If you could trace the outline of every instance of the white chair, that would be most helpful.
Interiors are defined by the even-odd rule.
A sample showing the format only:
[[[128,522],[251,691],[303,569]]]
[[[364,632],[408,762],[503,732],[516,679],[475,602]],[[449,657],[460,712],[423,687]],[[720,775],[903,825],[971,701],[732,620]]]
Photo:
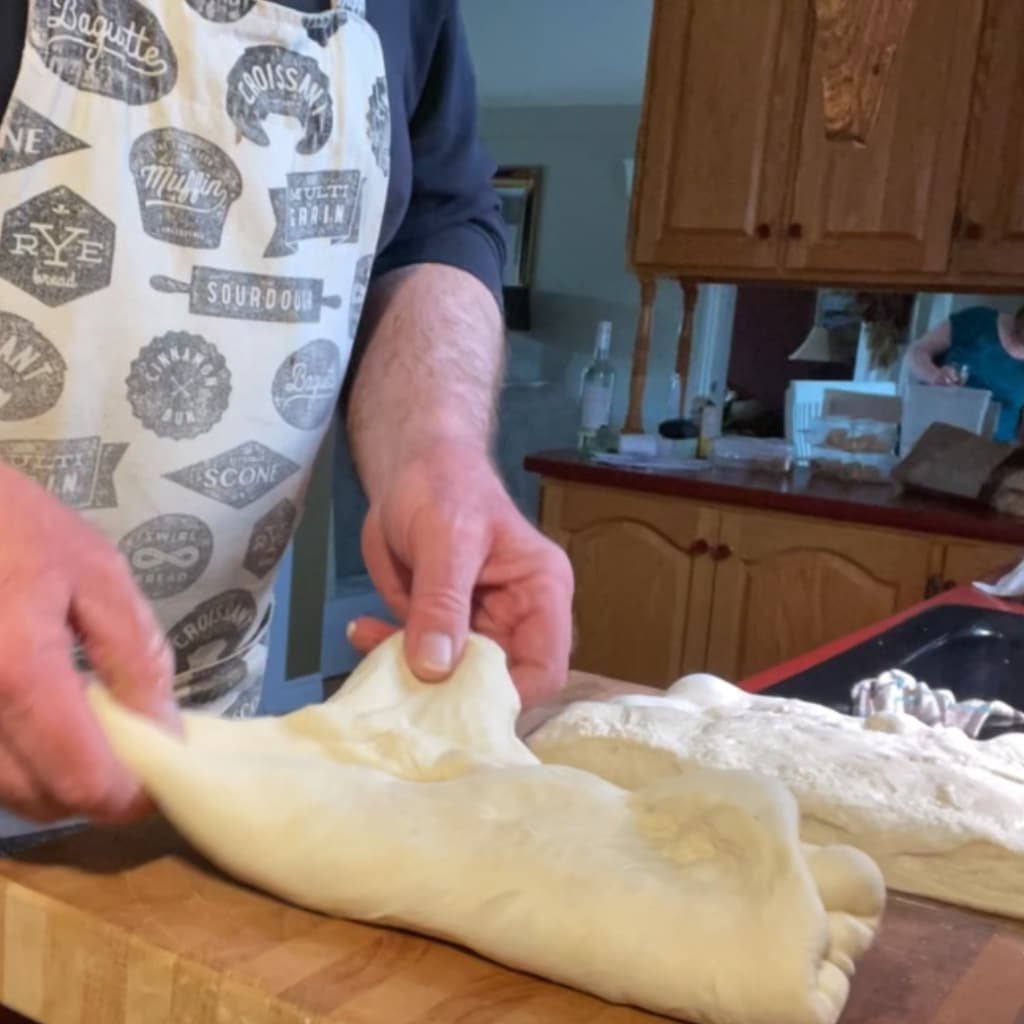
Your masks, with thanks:
[[[901,429],[900,454],[905,457],[932,423],[940,422],[959,427],[984,437],[991,437],[996,423],[991,391],[965,387],[933,386],[915,383],[909,385],[905,391]]]

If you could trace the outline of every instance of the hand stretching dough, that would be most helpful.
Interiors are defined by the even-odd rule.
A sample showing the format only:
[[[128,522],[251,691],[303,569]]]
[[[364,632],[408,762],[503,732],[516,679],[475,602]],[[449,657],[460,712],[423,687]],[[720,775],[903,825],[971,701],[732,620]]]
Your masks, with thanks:
[[[398,635],[368,657],[332,701],[281,718],[231,722],[187,715],[185,739],[179,740],[116,705],[101,687],[91,688],[92,703],[118,755],[134,770],[172,822],[210,859],[239,878],[295,903],[338,916],[404,927],[462,944],[499,961],[602,996],[701,1024],[833,1024],[845,1003],[854,962],[872,940],[885,896],[875,865],[852,849],[801,847],[794,801],[779,784],[739,773],[696,773],[629,793],[585,771],[542,765],[514,735],[519,701],[498,646],[474,636],[455,678],[443,685],[420,684],[404,664]]]
[[[790,699],[752,696],[711,676],[693,676],[676,683],[661,697],[623,697],[607,703],[579,702],[546,723],[528,741],[542,761],[578,767],[630,790],[699,770],[756,770],[786,785],[800,805],[802,839],[815,844],[851,843],[876,860],[891,889],[1024,919],[1024,735],[1009,734],[979,743],[955,729],[931,728],[907,716],[877,715],[865,721],[814,704]]]

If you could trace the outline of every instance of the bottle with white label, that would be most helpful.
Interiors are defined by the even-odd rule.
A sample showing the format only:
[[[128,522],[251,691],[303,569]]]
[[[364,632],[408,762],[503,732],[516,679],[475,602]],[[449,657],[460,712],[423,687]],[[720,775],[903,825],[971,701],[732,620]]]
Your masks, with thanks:
[[[609,357],[612,323],[603,321],[598,326],[593,359],[584,372],[582,378],[580,427],[578,433],[578,447],[580,451],[590,452],[600,449],[600,438],[609,433],[615,381],[615,372]]]

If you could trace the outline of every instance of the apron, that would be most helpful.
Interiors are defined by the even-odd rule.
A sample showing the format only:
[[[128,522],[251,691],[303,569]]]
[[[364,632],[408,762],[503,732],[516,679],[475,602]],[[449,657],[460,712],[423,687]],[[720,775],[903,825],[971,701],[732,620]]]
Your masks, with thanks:
[[[378,243],[389,174],[390,118],[382,48],[365,15],[365,0],[338,0],[322,15],[305,15],[264,0],[30,0],[28,36],[14,95],[0,125],[0,456],[83,516],[118,547],[168,635],[176,660],[175,692],[181,704],[222,715],[250,715],[259,702],[275,569],[299,519],[315,456],[333,417]]]

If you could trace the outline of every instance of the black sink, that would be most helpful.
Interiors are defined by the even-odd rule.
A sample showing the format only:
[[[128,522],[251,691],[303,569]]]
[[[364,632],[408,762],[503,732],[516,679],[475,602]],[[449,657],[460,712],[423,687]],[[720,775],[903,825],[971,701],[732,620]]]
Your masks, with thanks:
[[[954,604],[930,608],[868,641],[821,664],[797,674],[765,691],[773,696],[789,696],[823,704],[848,714],[852,712],[851,689],[856,683],[891,669],[902,669],[934,689],[951,689],[958,699],[1001,700],[1024,711],[1024,615]],[[1024,731],[1024,726],[986,726],[980,738],[986,738],[1005,731]]]

